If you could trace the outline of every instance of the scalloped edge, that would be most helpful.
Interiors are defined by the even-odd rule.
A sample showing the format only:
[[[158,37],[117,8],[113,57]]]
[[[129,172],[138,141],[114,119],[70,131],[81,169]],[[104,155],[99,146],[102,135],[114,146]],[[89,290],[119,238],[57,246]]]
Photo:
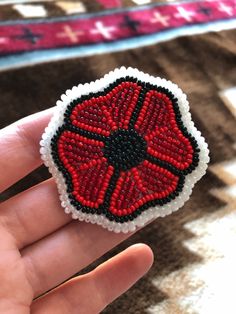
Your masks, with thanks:
[[[56,182],[62,206],[67,214],[72,214],[72,218],[100,225],[104,228],[117,233],[121,232],[125,233],[135,231],[137,227],[141,227],[153,220],[159,217],[163,217],[179,209],[189,198],[192,192],[193,187],[198,180],[205,174],[209,160],[209,153],[208,146],[201,134],[194,125],[189,110],[189,104],[186,96],[178,86],[170,81],[157,77],[151,76],[136,69],[130,67],[128,68],[122,67],[110,72],[100,79],[84,84],[80,84],[68,90],[61,96],[61,100],[57,101],[55,111],[51,119],[42,136],[40,143],[40,152],[42,160],[49,170]],[[109,85],[117,79],[126,76],[134,77],[141,81],[148,82],[154,85],[164,87],[170,90],[177,97],[183,123],[187,129],[195,138],[198,144],[200,150],[199,157],[199,164],[192,173],[186,175],[183,189],[179,196],[169,203],[163,206],[157,206],[149,208],[132,221],[121,223],[114,222],[101,215],[83,213],[79,211],[71,204],[66,191],[66,185],[65,180],[62,174],[57,168],[53,160],[51,153],[51,140],[57,128],[63,124],[64,120],[64,112],[72,100],[88,94],[92,92],[95,93],[103,90]]]

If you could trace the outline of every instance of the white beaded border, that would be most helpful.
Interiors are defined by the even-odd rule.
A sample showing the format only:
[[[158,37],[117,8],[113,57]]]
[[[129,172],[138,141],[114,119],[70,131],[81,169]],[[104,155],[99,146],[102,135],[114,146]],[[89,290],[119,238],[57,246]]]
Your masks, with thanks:
[[[61,96],[61,100],[57,101],[54,114],[45,131],[40,142],[40,149],[41,157],[45,164],[56,181],[62,206],[67,214],[71,213],[73,219],[77,219],[99,225],[109,230],[117,233],[121,232],[125,233],[134,231],[138,227],[142,227],[148,222],[158,217],[163,217],[179,209],[190,197],[194,184],[205,174],[209,160],[209,153],[208,146],[201,134],[194,125],[189,110],[189,104],[186,96],[178,86],[170,81],[156,77],[151,76],[131,67],[128,68],[122,67],[110,72],[100,79],[90,83],[80,84],[67,91]],[[71,101],[84,95],[104,90],[106,87],[119,78],[128,76],[133,77],[144,82],[148,82],[154,85],[164,87],[170,90],[177,98],[182,120],[189,133],[193,135],[197,142],[200,150],[199,157],[199,163],[194,171],[185,177],[185,183],[182,192],[173,200],[163,206],[157,206],[149,208],[132,221],[123,223],[119,223],[112,221],[101,215],[83,213],[79,211],[71,204],[66,191],[66,185],[65,180],[62,174],[57,168],[53,160],[51,153],[51,140],[55,132],[64,122],[64,112]]]

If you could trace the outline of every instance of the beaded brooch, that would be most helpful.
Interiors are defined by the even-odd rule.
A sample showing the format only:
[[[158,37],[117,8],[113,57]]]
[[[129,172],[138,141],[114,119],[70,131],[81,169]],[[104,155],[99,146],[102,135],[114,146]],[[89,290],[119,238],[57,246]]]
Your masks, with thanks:
[[[65,93],[57,103],[54,115],[51,120],[42,137],[40,153],[45,164],[54,177],[58,187],[61,203],[67,213],[71,213],[74,219],[98,224],[111,231],[126,233],[144,225],[155,218],[169,214],[182,206],[188,200],[194,185],[205,173],[209,159],[209,153],[206,142],[192,122],[186,95],[173,83],[164,79],[154,77],[132,68],[121,67],[109,73],[99,80],[72,88]]]

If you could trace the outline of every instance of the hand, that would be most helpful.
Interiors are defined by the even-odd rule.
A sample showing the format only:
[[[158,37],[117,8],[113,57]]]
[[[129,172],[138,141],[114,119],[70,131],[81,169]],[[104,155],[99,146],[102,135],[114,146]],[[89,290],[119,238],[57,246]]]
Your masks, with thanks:
[[[130,235],[111,233],[99,226],[77,221],[72,221],[70,215],[66,215],[60,205],[56,187],[52,178],[31,188],[0,204],[0,313],[8,314],[39,313],[47,314],[70,313],[90,314],[98,313],[111,302],[125,291],[147,272],[153,261],[153,255],[151,249],[143,244],[134,245],[104,263],[89,273],[70,280],[63,284],[60,284],[92,262]],[[0,145],[1,149],[0,162],[0,191],[4,190],[23,177],[41,164],[39,152],[39,143],[41,135],[50,118],[52,111],[49,110],[30,116],[11,125],[0,131]],[[48,294],[43,293],[52,289]],[[34,299],[42,294],[41,298]]]

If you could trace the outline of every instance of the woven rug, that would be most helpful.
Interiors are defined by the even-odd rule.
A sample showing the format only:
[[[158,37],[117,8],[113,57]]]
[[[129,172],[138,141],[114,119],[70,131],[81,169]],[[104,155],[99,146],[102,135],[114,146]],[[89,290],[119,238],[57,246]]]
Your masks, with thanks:
[[[154,1],[118,1],[51,1],[1,0],[0,5],[0,92],[1,98],[0,115],[1,127],[27,115],[52,106],[63,92],[74,85],[95,80],[114,68],[122,65],[135,67],[152,75],[164,77],[177,83],[188,96],[194,121],[208,142],[211,153],[211,162],[207,174],[196,186],[191,198],[181,210],[167,217],[158,219],[104,256],[88,268],[84,272],[133,243],[141,241],[151,246],[155,256],[155,262],[149,273],[124,295],[105,309],[103,313],[196,314],[220,313],[235,314],[236,302],[234,295],[236,290],[235,272],[236,254],[234,249],[236,240],[236,95],[236,4],[234,0],[210,1],[170,1],[166,2]],[[47,170],[41,167],[0,196],[3,200],[48,177]]]

